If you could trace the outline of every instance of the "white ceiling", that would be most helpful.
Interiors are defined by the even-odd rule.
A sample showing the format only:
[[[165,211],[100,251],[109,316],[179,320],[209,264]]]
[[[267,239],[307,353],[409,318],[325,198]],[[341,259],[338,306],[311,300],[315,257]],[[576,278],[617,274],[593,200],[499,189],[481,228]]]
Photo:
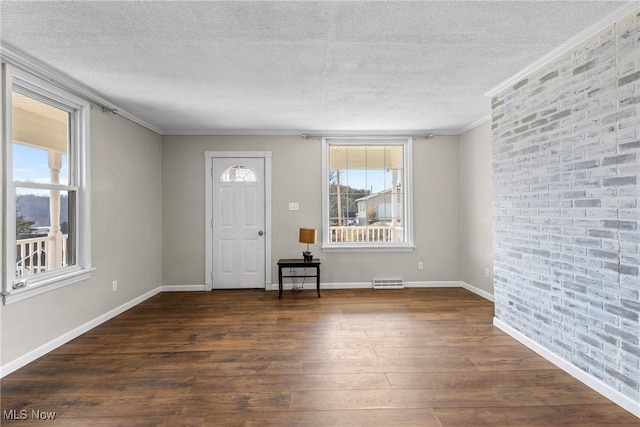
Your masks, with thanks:
[[[2,44],[30,56],[85,84],[110,102],[167,133],[282,133],[323,131],[344,132],[433,131],[437,133],[456,133],[491,113],[485,93],[626,3],[610,1],[464,1],[382,2],[346,1],[323,2],[167,1],[82,1],[52,2],[3,0],[0,11]]]

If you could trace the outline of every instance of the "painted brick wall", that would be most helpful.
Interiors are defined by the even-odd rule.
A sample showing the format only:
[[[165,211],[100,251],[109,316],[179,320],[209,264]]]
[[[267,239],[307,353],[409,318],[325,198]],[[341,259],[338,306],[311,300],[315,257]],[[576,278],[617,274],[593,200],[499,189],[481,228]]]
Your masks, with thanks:
[[[640,402],[640,207],[640,9],[534,72],[492,98],[492,110],[495,285],[496,317],[503,322],[629,398]]]

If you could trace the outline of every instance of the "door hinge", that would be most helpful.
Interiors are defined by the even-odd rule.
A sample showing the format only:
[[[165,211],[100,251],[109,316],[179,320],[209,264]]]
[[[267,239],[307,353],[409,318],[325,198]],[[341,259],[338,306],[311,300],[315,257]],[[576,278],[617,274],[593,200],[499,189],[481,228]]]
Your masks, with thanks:
[[[213,166],[210,170],[211,177],[213,178],[214,174],[213,173]]]
[[[212,218],[210,222],[210,227],[213,228],[214,224],[214,222]]]

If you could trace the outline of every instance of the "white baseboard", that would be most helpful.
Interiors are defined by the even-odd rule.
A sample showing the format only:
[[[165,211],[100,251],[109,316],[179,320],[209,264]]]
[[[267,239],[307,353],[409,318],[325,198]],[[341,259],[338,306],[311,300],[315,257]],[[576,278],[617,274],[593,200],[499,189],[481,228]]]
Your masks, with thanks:
[[[450,288],[457,287],[462,287],[490,301],[494,302],[493,295],[479,288],[461,281],[408,281],[404,283],[405,288],[441,288],[446,287]],[[321,283],[321,290],[326,289],[370,289],[373,287],[372,282],[341,282],[339,283]],[[161,292],[181,292],[206,291],[205,285],[161,285]],[[315,280],[307,281],[303,284],[296,284],[299,288],[315,290],[316,286]],[[266,290],[278,290],[278,283],[271,283],[266,286]],[[293,283],[285,283],[282,290],[291,290],[293,287]]]
[[[201,291],[205,291],[205,285],[204,284],[200,285],[164,285],[160,286],[161,292],[182,292]]]
[[[373,283],[369,281],[370,282],[352,282],[330,283],[321,283],[320,288],[324,290],[353,289],[373,289]],[[405,288],[429,288],[452,287],[461,287],[460,282],[454,281],[428,281],[416,282],[405,282],[404,284]],[[309,289],[312,290],[316,289],[316,283],[313,281],[303,283],[303,285],[296,283],[296,286],[305,290]],[[293,287],[292,283],[285,283],[283,286],[283,290],[291,290]],[[277,283],[271,285],[271,290],[278,290],[279,288]]]
[[[593,377],[569,362],[523,334],[494,317],[493,324],[498,328],[558,367],[616,404],[640,418],[640,402],[634,401],[629,397],[624,395],[607,384]]]
[[[321,283],[320,287],[321,290],[328,289],[334,290],[335,289],[373,289],[373,282],[344,282],[342,283]],[[315,290],[316,286],[315,283],[312,283],[310,288]]]
[[[404,283],[405,288],[448,288],[461,287],[470,291],[490,301],[494,301],[493,295],[481,289],[461,281],[409,281]],[[342,282],[340,283],[321,283],[320,290],[349,289],[373,289],[373,282]],[[305,282],[303,285],[295,284],[305,290],[316,290],[316,284],[314,280]],[[282,290],[291,290],[293,287],[292,283],[285,283]],[[272,283],[270,290],[278,291],[278,283]]]
[[[92,320],[76,328],[14,360],[4,365],[0,366],[0,378],[1,378],[36,360],[64,344],[74,339],[105,322],[111,319],[161,292],[161,288],[158,287]]]
[[[406,288],[446,288],[461,287],[460,282],[456,281],[405,281],[404,284]]]
[[[494,302],[494,298],[493,294],[469,284],[465,282],[460,282],[460,286],[492,302]]]
[[[320,287],[321,291],[324,290],[347,289],[365,289],[372,288],[372,282],[347,282],[345,283],[321,283]],[[294,284],[299,288],[306,290],[315,290],[317,286],[315,281],[311,280],[313,281],[308,281],[303,284],[299,283]],[[289,282],[283,284],[283,290],[289,290],[293,289],[293,284]],[[278,291],[279,287],[278,283],[272,283],[270,289],[268,287],[267,290]]]

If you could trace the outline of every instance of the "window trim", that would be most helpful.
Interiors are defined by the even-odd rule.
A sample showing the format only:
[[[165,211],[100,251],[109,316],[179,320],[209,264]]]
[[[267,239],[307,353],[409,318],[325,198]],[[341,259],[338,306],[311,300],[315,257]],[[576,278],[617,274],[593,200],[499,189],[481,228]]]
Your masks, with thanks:
[[[89,138],[90,132],[90,106],[89,102],[24,70],[3,63],[2,119],[4,127],[3,137],[4,164],[3,206],[4,226],[3,256],[4,284],[2,295],[4,305],[15,302],[77,282],[88,279],[94,269],[91,266],[91,237],[90,162]],[[74,155],[69,157],[69,169],[70,177],[68,185],[57,185],[62,190],[72,190],[77,192],[76,217],[76,261],[74,265],[42,273],[24,280],[26,286],[14,289],[14,284],[24,281],[15,279],[16,235],[16,187],[39,188],[38,183],[14,181],[13,177],[12,118],[12,93],[16,87],[21,88],[17,92],[33,94],[36,98],[51,100],[69,110],[73,116],[71,132],[74,138],[69,149]]]
[[[322,138],[322,236],[321,251],[326,252],[411,252],[415,250],[413,231],[413,141],[412,137],[374,136],[364,137],[328,137]],[[331,145],[352,145],[356,146],[369,145],[403,145],[403,180],[405,195],[403,202],[403,210],[405,222],[406,242],[365,243],[361,242],[343,243],[329,242],[329,149]]]

